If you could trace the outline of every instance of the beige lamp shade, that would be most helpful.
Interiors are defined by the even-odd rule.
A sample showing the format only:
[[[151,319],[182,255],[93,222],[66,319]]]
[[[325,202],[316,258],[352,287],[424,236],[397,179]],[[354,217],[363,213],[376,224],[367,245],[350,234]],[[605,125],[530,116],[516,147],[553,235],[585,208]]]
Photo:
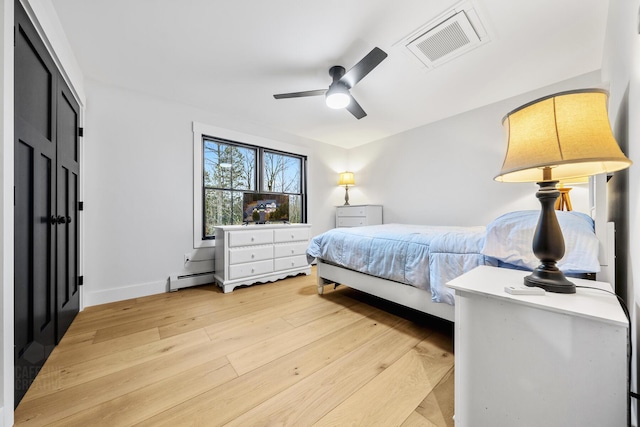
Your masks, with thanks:
[[[588,176],[584,176],[582,177],[577,177],[566,179],[560,180],[559,185],[559,186],[576,185],[588,184],[589,182],[589,178]]]
[[[343,172],[339,174],[339,178],[338,185],[343,186],[351,186],[355,185],[355,180],[353,172]]]
[[[575,178],[616,171],[629,167],[632,163],[622,152],[612,134],[607,111],[607,92],[599,89],[587,89],[560,93],[539,99],[510,112],[503,120],[503,125],[507,133],[508,141],[507,151],[501,172],[494,180],[506,182],[532,182],[558,180],[570,181]]]

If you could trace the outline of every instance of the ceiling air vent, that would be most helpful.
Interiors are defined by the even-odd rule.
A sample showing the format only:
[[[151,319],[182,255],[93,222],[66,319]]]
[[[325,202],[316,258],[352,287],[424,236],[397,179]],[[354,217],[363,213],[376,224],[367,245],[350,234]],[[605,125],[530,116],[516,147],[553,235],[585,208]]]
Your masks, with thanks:
[[[480,37],[469,20],[466,11],[459,11],[445,20],[434,26],[420,31],[417,36],[414,35],[405,45],[408,50],[429,69],[434,68],[478,46],[484,42]]]

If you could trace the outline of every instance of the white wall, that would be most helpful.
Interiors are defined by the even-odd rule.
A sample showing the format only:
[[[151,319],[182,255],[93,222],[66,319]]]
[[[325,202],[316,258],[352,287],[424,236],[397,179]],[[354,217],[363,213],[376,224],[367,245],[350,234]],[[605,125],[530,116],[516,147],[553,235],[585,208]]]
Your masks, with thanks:
[[[640,124],[638,119],[640,115],[640,37],[638,33],[638,12],[640,5],[638,0],[629,1],[611,1],[609,13],[602,71],[604,80],[610,82],[610,105],[609,109],[611,121],[616,124],[616,136],[627,155],[634,163],[626,173],[616,174],[608,186],[615,185],[614,190],[627,189],[628,194],[616,194],[611,212],[626,224],[626,247],[617,251],[618,264],[626,266],[626,271],[620,272],[626,276],[621,281],[627,286],[619,291],[625,298],[630,310],[633,331],[632,342],[634,353],[632,362],[631,389],[638,392],[638,352],[640,288],[640,277],[635,273],[640,271],[640,201]],[[637,416],[638,410],[637,401],[632,398],[632,425],[638,426]]]
[[[501,124],[504,116],[512,110],[539,97],[565,90],[600,86],[600,72],[594,72],[564,82],[399,134],[349,150],[349,167],[356,175],[356,186],[350,191],[351,203],[383,203],[384,222],[444,225],[485,225],[501,214],[513,210],[541,208],[535,196],[538,187],[533,183],[499,183],[492,179],[500,172],[506,149],[506,138]],[[584,186],[576,186],[569,192],[575,210],[588,212],[588,189]]]
[[[85,303],[89,305],[165,291],[168,276],[186,272],[183,262],[184,254],[193,250],[193,121],[271,139],[302,148],[308,155],[308,221],[313,224],[313,233],[319,233],[333,227],[333,205],[340,203],[342,195],[336,185],[337,173],[345,167],[346,150],[289,135],[243,122],[242,118],[234,119],[222,118],[198,109],[88,80],[85,84],[87,99],[84,146],[85,220],[84,281]]]

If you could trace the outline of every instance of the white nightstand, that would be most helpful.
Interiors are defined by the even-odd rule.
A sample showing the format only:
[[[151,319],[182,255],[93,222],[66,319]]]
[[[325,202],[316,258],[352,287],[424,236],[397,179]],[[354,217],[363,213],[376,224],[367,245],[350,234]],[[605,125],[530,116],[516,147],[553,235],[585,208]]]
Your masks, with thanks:
[[[451,281],[448,286],[455,290],[455,427],[474,426],[510,427],[515,426],[625,426],[627,422],[627,376],[628,322],[616,297],[605,292],[578,288],[576,294],[547,293],[540,296],[511,295],[504,291],[505,286],[522,286],[523,277],[529,272],[482,266]],[[611,290],[609,283],[571,279],[576,285]]]
[[[377,225],[382,224],[382,205],[345,205],[336,207],[336,228],[347,227],[352,227],[370,225]]]

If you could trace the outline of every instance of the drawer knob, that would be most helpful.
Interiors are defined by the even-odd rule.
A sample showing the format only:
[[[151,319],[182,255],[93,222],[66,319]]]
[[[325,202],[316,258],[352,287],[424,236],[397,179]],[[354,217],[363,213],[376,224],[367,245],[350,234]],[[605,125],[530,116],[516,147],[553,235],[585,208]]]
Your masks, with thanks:
[[[292,234],[291,237],[293,239],[296,237]]]
[[[255,268],[251,268],[251,273],[254,273],[255,272]]]
[[[295,251],[292,249],[291,248],[291,252],[293,255]]]
[[[254,237],[251,237],[251,242],[252,242],[256,239]]]
[[[254,259],[255,258],[255,254],[251,254],[251,258]]]

